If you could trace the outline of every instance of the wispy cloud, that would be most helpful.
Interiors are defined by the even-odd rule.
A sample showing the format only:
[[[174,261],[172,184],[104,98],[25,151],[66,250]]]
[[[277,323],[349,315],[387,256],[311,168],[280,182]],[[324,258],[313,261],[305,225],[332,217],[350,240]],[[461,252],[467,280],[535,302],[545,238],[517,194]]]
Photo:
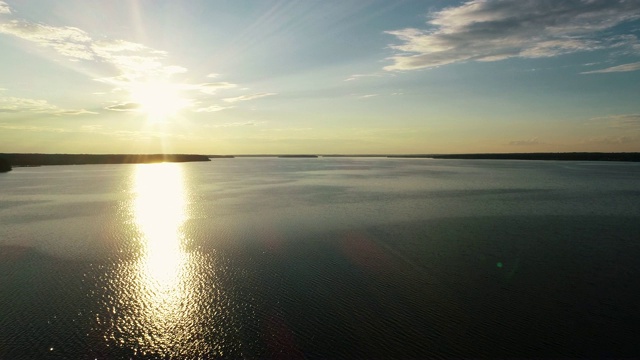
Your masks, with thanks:
[[[587,125],[594,126],[596,131],[602,135],[584,139],[581,143],[590,144],[613,145],[640,143],[640,114],[635,114],[619,114],[593,118],[588,120]]]
[[[531,138],[533,139],[521,140],[516,140],[510,141],[509,140],[508,145],[513,146],[533,146],[542,144],[544,143],[540,142],[538,138]]]
[[[388,72],[379,71],[379,72],[366,73],[356,74],[350,75],[348,78],[344,79],[345,82],[368,78],[374,78],[391,77],[395,77],[396,75],[392,73]]]
[[[252,100],[265,97],[270,96],[276,95],[276,93],[258,93],[256,94],[239,96],[237,97],[228,98],[222,99],[226,102],[230,102],[231,103],[235,102]]]
[[[31,41],[45,47],[49,47],[54,49],[64,56],[90,60],[97,57],[105,59],[112,60],[114,64],[122,63],[126,63],[125,59],[116,55],[125,52],[149,52],[157,55],[162,53],[148,48],[143,45],[121,40],[110,40],[95,41],[84,31],[74,27],[58,27],[29,22],[24,20],[12,20],[8,22],[0,24],[0,32],[3,33],[16,36],[25,40]]]
[[[374,73],[370,74],[355,74],[351,75],[343,81],[353,81],[361,78],[372,77],[380,77],[383,75],[379,73]]]
[[[588,138],[583,141],[583,143],[590,144],[616,145],[636,143],[640,143],[640,136],[631,136],[625,135],[623,136],[607,136]]]
[[[365,99],[375,97],[379,95],[380,94],[364,94],[366,95],[362,95],[358,96],[358,98],[363,99]]]
[[[140,141],[152,139],[167,139],[169,138],[186,139],[186,136],[182,134],[176,134],[167,132],[157,131],[137,130],[139,131],[121,130],[117,130],[115,131],[112,130],[108,131],[101,131],[98,133],[105,135],[112,136],[116,138],[121,140]]]
[[[141,107],[141,105],[136,103],[119,103],[121,104],[117,104],[105,107],[106,110],[117,111],[129,112],[132,111],[138,111]]]
[[[91,133],[101,131],[99,130],[103,129],[103,125],[99,125],[95,124],[93,125],[83,125],[79,128],[83,131],[85,131]]]
[[[617,36],[605,35],[605,31],[625,22],[640,19],[640,2],[620,0],[592,0],[588,1],[566,0],[470,0],[459,6],[449,7],[431,14],[428,22],[429,29],[409,28],[386,32],[397,37],[403,43],[389,46],[400,53],[390,58],[394,64],[385,67],[385,70],[410,70],[435,67],[465,61],[496,61],[514,57],[535,58],[556,56],[563,54],[624,46],[638,46],[638,41],[634,35]]]
[[[0,113],[30,113],[59,116],[62,115],[73,115],[92,114],[96,114],[95,112],[91,112],[83,109],[64,109],[49,103],[45,100],[11,97],[0,97]]]
[[[600,125],[604,125],[609,128],[616,129],[621,129],[625,131],[640,131],[640,114],[620,114],[616,115],[611,115],[603,117],[599,117],[590,119],[591,123]]]
[[[214,124],[205,125],[205,127],[215,128],[226,127],[233,127],[252,126],[256,126],[265,123],[265,121],[257,121],[259,122],[251,121],[247,121],[243,122],[234,122],[230,123]]]
[[[0,23],[0,33],[12,35],[39,44],[40,46],[52,48],[62,55],[72,58],[89,60],[94,58],[94,54],[89,47],[91,39],[86,32],[74,27],[56,27],[20,20],[11,20],[10,22]]]
[[[165,64],[168,53],[138,43],[116,39],[103,39],[97,40],[81,29],[75,27],[46,25],[21,19],[14,19],[0,24],[0,34],[11,35],[51,50],[71,61],[88,61],[106,65],[111,68],[109,76],[95,78],[94,80],[114,87],[110,94],[119,94],[120,99],[117,104],[106,107],[107,110],[120,111],[137,111],[141,106],[132,102],[122,101],[122,93],[133,97],[143,89],[150,87],[144,84],[161,84],[162,89],[175,94],[189,93],[185,102],[190,103],[194,100],[209,97],[224,89],[231,89],[238,86],[233,83],[224,81],[195,84],[176,82],[173,77],[188,71],[185,67]],[[272,92],[224,99],[228,102],[244,101],[272,95]],[[0,9],[6,8],[6,14],[12,13],[6,4],[0,1]],[[216,107],[198,109],[195,111],[218,111]],[[211,72],[207,77],[213,78],[219,75]]]
[[[634,63],[630,63],[611,67],[603,69],[596,70],[584,72],[580,73],[582,74],[591,74],[600,73],[623,72],[627,72],[640,70],[640,62],[636,62]]]
[[[233,108],[233,106],[227,106],[213,105],[211,106],[199,108],[194,111],[199,112],[214,112],[221,111],[227,109]]]
[[[3,1],[0,1],[0,14],[10,14],[12,13],[11,9],[7,3]]]
[[[226,82],[216,82],[214,83],[206,83],[195,85],[191,85],[184,87],[190,90],[197,90],[203,93],[208,94],[215,94],[218,90],[225,89],[229,89],[237,87],[237,85],[232,83]]]
[[[20,125],[4,123],[0,123],[0,129],[9,130],[19,131],[40,132],[47,132],[60,133],[69,132],[68,129],[59,128],[43,126],[24,125]]]
[[[135,131],[127,130],[115,130],[106,128],[101,125],[84,125],[76,128],[68,127],[57,127],[34,125],[26,125],[7,123],[0,123],[0,129],[6,130],[48,133],[92,134],[98,134],[108,136],[122,140],[139,141],[147,139],[158,138],[166,139],[167,138],[176,138],[185,139],[186,135],[165,132],[146,130],[139,130]]]
[[[97,79],[103,82],[117,83],[121,85],[149,79],[165,78],[172,75],[187,72],[186,68],[174,65],[165,65],[161,62],[166,56],[165,52],[156,50],[140,44],[121,40],[95,40],[87,33],[79,28],[64,26],[52,26],[16,19],[0,24],[0,33],[11,35],[36,44],[42,47],[52,49],[59,54],[72,60],[88,60],[109,64],[120,74],[114,77]]]

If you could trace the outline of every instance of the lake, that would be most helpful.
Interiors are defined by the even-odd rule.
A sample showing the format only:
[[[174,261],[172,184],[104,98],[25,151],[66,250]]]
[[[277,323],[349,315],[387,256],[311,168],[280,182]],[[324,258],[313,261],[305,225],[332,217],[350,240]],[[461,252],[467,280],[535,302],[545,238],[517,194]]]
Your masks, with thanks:
[[[207,163],[60,166],[19,168],[0,176],[0,359],[63,359],[264,357],[301,358],[508,356],[630,357],[640,355],[640,168],[639,163],[351,158],[285,159],[279,158],[216,159]]]

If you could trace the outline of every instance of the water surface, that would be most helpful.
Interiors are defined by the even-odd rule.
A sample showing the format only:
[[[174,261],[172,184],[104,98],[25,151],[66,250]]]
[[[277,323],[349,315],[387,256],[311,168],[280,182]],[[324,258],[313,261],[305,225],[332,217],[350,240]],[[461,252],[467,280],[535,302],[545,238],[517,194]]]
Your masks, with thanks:
[[[333,357],[525,356],[631,356],[640,354],[640,284],[640,243],[640,165],[627,163],[347,158],[292,159],[262,158],[216,159],[210,163],[61,166],[17,169],[0,177],[0,358],[72,358]]]

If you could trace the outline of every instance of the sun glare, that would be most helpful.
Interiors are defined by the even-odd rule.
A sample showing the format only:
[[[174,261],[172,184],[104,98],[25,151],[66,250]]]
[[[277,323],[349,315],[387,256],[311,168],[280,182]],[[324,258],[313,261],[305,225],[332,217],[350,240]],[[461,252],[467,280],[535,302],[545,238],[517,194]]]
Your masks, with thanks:
[[[179,273],[179,269],[184,256],[181,245],[182,237],[181,227],[186,217],[186,199],[181,168],[178,164],[163,163],[139,165],[136,169],[136,199],[134,209],[136,223],[144,236],[144,242],[146,255],[144,267],[149,277],[159,281],[164,280],[165,282]]]
[[[155,81],[153,82],[138,83],[131,88],[131,100],[140,105],[139,110],[147,115],[149,120],[155,122],[163,121],[179,112],[182,109],[189,106],[189,101],[181,97],[181,93],[180,89],[177,85],[167,82]]]

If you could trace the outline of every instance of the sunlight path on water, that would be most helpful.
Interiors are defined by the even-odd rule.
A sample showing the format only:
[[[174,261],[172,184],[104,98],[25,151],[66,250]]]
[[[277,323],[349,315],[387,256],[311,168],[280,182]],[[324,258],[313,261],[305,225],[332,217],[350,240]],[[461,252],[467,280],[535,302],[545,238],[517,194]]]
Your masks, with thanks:
[[[128,349],[135,355],[169,357],[188,357],[203,353],[214,354],[219,353],[216,348],[217,344],[203,337],[201,321],[206,317],[210,321],[222,312],[222,305],[215,296],[204,296],[207,287],[216,288],[216,262],[213,255],[186,250],[187,235],[183,227],[189,216],[189,193],[182,166],[178,164],[163,163],[137,165],[132,176],[131,194],[132,200],[129,207],[130,221],[137,230],[139,251],[133,259],[121,262],[114,273],[111,285],[116,298],[111,300],[111,324],[104,339],[120,348]]]
[[[142,307],[141,315],[155,332],[152,343],[156,343],[154,347],[171,346],[176,337],[171,330],[172,325],[182,316],[189,317],[189,309],[180,307],[189,299],[188,275],[189,259],[183,248],[183,235],[181,227],[186,217],[186,197],[182,169],[174,164],[154,164],[149,166],[141,166],[137,168],[135,179],[134,219],[142,235],[143,255],[137,263],[137,288]]]
[[[147,167],[141,166],[136,170],[134,213],[136,223],[142,234],[142,240],[144,247],[144,256],[140,264],[141,278],[146,279],[147,285],[158,287],[157,290],[177,290],[180,280],[182,268],[186,259],[182,247],[183,234],[181,228],[186,218],[186,196],[181,169],[173,164],[155,164]]]

